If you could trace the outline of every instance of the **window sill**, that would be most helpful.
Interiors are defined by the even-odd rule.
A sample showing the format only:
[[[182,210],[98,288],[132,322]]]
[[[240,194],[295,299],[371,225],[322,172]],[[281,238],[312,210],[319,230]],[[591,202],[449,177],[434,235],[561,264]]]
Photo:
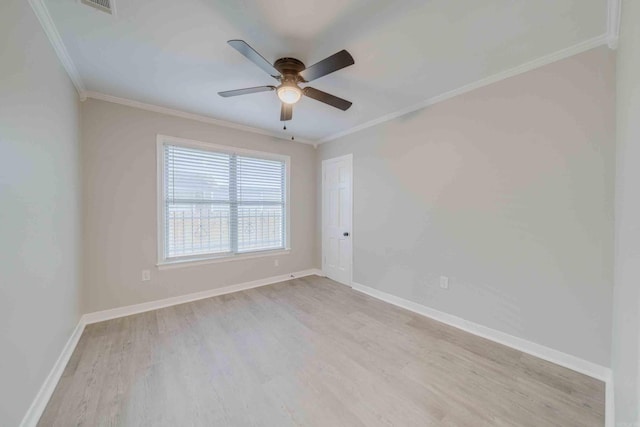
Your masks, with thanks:
[[[269,250],[235,255],[231,255],[207,258],[191,259],[159,262],[157,266],[159,270],[171,269],[187,267],[200,265],[211,264],[244,260],[281,255],[286,255],[290,254],[291,248],[285,249]]]

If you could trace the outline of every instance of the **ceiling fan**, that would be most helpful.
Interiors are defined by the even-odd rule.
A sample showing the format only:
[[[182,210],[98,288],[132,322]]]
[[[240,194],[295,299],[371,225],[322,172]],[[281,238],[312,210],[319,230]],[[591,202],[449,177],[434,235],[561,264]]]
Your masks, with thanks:
[[[282,103],[280,121],[287,121],[292,119],[293,105],[299,101],[303,95],[345,111],[351,107],[352,103],[343,99],[311,87],[300,88],[298,84],[309,82],[354,64],[353,58],[345,49],[307,68],[302,61],[294,58],[280,58],[272,65],[262,56],[243,40],[229,40],[228,44],[281,83],[277,86],[270,85],[219,92],[218,94],[223,97],[228,97],[270,91],[276,91],[278,97]]]

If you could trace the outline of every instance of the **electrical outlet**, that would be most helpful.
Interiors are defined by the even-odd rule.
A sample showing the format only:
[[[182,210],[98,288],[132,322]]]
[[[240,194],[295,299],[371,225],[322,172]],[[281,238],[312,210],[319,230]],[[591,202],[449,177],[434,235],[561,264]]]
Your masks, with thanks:
[[[279,266],[279,261],[280,260],[276,259],[274,261],[274,266],[277,267]]]
[[[150,281],[151,279],[150,270],[142,270],[142,281]]]
[[[448,289],[449,285],[449,278],[445,276],[440,276],[440,287],[444,289]]]

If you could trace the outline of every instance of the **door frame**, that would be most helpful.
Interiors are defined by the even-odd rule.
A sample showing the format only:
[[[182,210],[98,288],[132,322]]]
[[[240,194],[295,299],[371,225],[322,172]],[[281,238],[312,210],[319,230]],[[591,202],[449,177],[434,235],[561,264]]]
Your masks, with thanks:
[[[321,176],[321,258],[322,256],[321,265],[323,273],[326,277],[325,266],[325,262],[326,258],[325,253],[325,236],[326,232],[325,227],[325,177],[326,165],[330,163],[346,160],[349,162],[351,171],[351,189],[349,202],[351,206],[351,227],[350,234],[351,242],[349,283],[345,283],[346,286],[352,287],[353,281],[353,267],[354,235],[353,231],[354,227],[353,202],[354,184],[353,153],[348,154],[332,158],[326,159],[322,161]]]

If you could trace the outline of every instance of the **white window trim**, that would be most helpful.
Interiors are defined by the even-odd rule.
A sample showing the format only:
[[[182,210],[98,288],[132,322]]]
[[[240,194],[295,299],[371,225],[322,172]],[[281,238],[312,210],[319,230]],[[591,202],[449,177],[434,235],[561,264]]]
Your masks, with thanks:
[[[291,238],[290,225],[291,221],[290,210],[291,203],[290,190],[290,156],[233,147],[170,136],[158,134],[156,147],[157,153],[157,257],[157,265],[160,269],[181,267],[230,261],[250,259],[269,256],[288,254],[291,250]],[[164,148],[165,144],[237,155],[244,155],[258,158],[283,161],[285,166],[285,247],[281,249],[251,251],[237,254],[221,254],[201,255],[170,259],[165,259],[164,236],[165,207],[164,198]]]

